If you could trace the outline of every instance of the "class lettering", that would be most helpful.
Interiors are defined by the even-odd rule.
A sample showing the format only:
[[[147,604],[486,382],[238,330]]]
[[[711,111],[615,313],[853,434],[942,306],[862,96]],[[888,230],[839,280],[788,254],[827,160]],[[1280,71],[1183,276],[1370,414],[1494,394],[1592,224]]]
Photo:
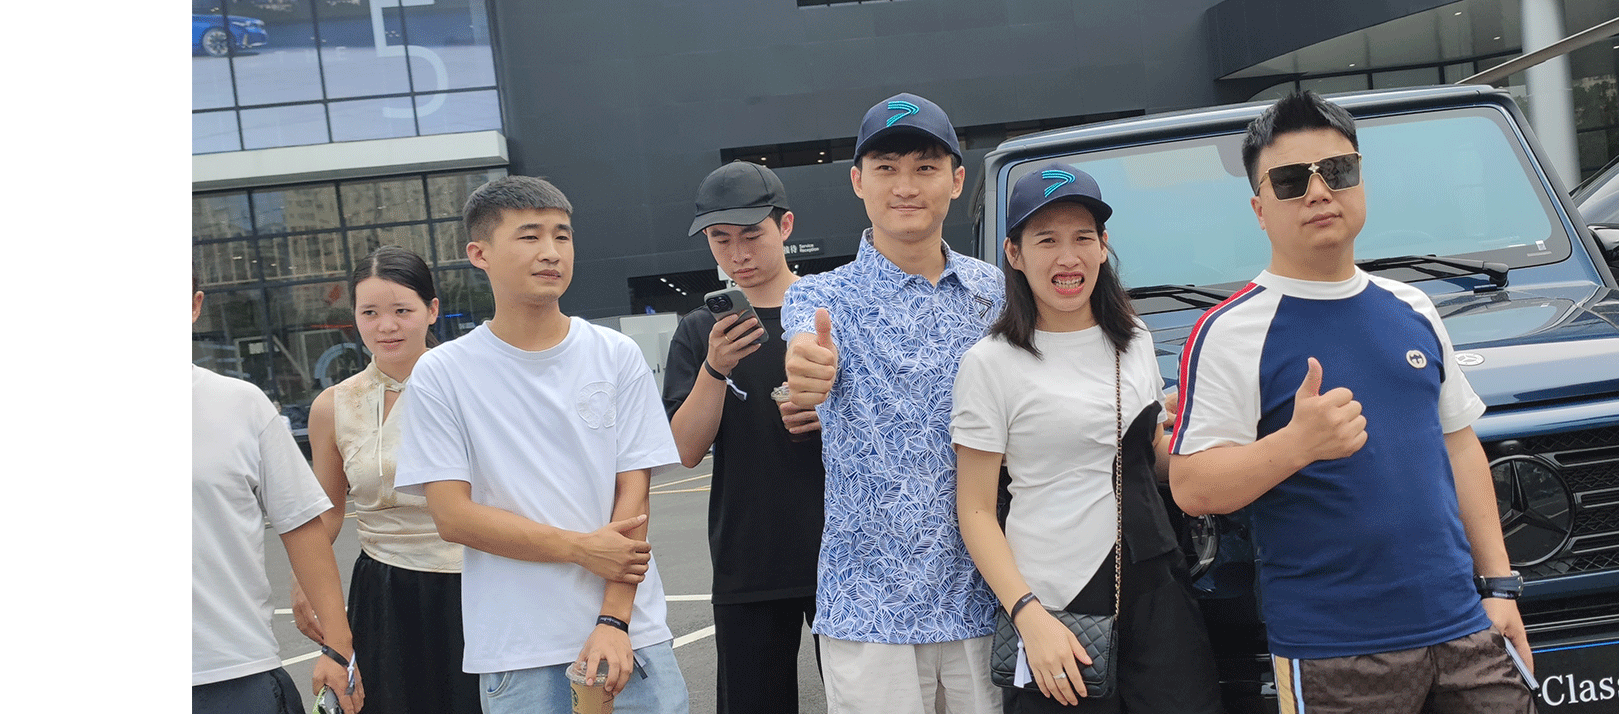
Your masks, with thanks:
[[[1572,674],[1560,674],[1546,677],[1541,680],[1542,685],[1540,697],[1546,706],[1560,706],[1566,704],[1581,704],[1612,700],[1619,695],[1619,688],[1614,677],[1603,677],[1599,679],[1582,678]]]

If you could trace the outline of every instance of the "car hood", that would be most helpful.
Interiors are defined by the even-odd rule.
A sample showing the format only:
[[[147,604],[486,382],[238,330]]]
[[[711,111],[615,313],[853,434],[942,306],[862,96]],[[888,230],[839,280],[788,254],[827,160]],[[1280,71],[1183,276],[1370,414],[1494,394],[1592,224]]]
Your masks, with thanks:
[[[1619,291],[1587,285],[1573,287],[1442,295],[1433,297],[1469,382],[1488,407],[1520,407],[1539,402],[1619,397]]]

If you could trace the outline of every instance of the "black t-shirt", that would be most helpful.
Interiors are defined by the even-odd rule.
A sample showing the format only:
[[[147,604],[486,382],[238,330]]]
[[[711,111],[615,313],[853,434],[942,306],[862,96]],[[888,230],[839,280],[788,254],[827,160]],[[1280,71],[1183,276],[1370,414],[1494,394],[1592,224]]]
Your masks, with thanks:
[[[770,391],[785,381],[784,363],[786,344],[782,339],[779,308],[755,308],[771,339],[739,362],[729,377],[747,396],[745,401],[727,386],[719,429],[715,441],[708,519],[710,548],[714,579],[712,596],[714,604],[735,604],[815,595],[818,552],[824,523],[824,469],[819,432],[805,442],[791,442]],[[664,377],[663,400],[671,418],[689,394],[696,379],[713,379],[702,367],[715,317],[703,307],[684,315],[672,339]]]

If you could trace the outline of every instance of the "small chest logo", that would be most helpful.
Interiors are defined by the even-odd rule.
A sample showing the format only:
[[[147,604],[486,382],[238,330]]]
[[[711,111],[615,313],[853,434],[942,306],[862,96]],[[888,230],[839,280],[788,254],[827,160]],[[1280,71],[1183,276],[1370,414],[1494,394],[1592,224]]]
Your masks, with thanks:
[[[1406,353],[1406,360],[1413,369],[1423,369],[1427,364],[1427,358],[1420,350],[1411,350]]]

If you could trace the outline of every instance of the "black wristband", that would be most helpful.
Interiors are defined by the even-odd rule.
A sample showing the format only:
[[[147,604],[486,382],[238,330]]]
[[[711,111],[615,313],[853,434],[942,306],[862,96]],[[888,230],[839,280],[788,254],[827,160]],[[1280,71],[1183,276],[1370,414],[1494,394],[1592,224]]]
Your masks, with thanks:
[[[1013,606],[1010,611],[1009,619],[1015,622],[1015,618],[1020,611],[1031,602],[1038,602],[1037,597],[1031,591],[1020,598]]]
[[[704,369],[709,375],[718,380],[723,382],[728,381],[728,377],[718,371],[705,360],[703,364]]]
[[[329,657],[346,669],[349,667],[349,661],[336,651],[326,645],[322,645],[320,649],[321,654]]]
[[[596,619],[596,624],[601,625],[607,625],[619,629],[627,634],[629,631],[629,624],[621,619],[608,615],[601,615]]]

